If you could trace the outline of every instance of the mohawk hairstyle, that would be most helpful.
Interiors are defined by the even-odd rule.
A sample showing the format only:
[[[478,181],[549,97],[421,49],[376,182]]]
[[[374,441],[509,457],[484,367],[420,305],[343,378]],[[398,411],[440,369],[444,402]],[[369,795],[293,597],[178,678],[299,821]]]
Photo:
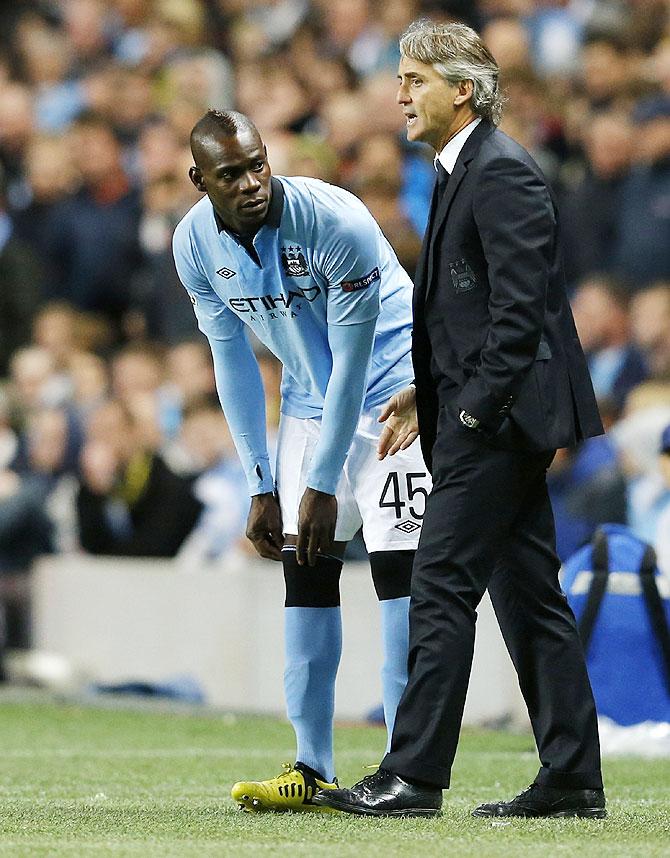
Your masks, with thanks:
[[[213,134],[222,133],[226,136],[233,136],[243,129],[257,130],[249,118],[243,114],[236,111],[220,111],[216,109],[209,109],[196,124],[193,129],[191,134],[191,138],[200,138],[213,135]]]
[[[190,135],[191,149],[194,159],[198,164],[198,157],[206,149],[208,141],[214,140],[218,137],[232,137],[241,131],[250,131],[260,137],[254,123],[245,115],[236,111],[221,111],[214,109],[209,109],[198,121],[193,128]]]
[[[232,135],[236,134],[240,126],[238,119],[240,115],[233,111],[220,111],[216,109],[210,108],[202,119],[207,120],[209,125],[214,125],[228,135]]]

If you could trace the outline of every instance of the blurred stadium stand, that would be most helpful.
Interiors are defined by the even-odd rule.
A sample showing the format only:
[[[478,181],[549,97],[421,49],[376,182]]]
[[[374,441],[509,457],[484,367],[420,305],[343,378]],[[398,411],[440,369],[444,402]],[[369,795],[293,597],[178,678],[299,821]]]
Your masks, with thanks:
[[[229,572],[231,550],[253,562],[243,535],[248,499],[214,392],[211,361],[173,267],[170,244],[173,227],[198,197],[188,178],[190,128],[208,107],[236,108],[251,115],[265,137],[274,173],[315,176],[351,188],[370,207],[410,274],[416,263],[433,177],[429,151],[406,143],[395,97],[398,34],[418,15],[458,19],[479,27],[501,66],[507,102],[502,128],[533,152],[560,197],[567,269],[579,331],[585,345],[609,435],[558,455],[550,477],[562,557],[587,540],[602,520],[627,522],[655,546],[670,573],[670,450],[660,439],[670,420],[670,2],[664,0],[337,0],[18,0],[0,5],[0,594],[2,639],[10,646],[31,646],[29,574],[36,556],[66,557],[84,580],[89,554],[174,556],[194,569],[207,562],[216,586]],[[161,475],[175,493],[192,492],[194,529],[165,533],[162,522],[142,500]],[[271,439],[279,419],[278,367],[270,355],[261,353]],[[85,536],[92,495],[109,531],[104,543]],[[213,611],[208,634],[226,636],[220,617]],[[153,577],[174,574],[163,564]]]

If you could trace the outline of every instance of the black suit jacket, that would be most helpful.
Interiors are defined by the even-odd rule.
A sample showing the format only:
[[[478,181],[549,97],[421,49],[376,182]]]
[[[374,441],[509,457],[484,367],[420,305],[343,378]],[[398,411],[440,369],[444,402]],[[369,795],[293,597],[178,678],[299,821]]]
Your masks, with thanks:
[[[559,243],[558,214],[553,196],[537,164],[521,146],[484,119],[467,139],[441,198],[435,201],[436,209],[425,237],[415,279],[413,350],[421,447],[430,470],[440,406],[447,409],[449,419],[457,419],[461,408],[480,420],[482,429],[496,446],[545,452],[603,432],[584,355],[581,350],[567,296]]]

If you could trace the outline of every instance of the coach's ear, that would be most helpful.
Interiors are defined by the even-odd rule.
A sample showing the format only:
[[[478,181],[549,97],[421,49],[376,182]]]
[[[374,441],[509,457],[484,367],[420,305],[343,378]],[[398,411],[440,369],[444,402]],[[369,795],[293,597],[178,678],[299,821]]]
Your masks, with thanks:
[[[191,181],[197,189],[199,191],[205,193],[206,191],[206,184],[203,176],[200,169],[196,166],[192,166],[189,170],[189,177]]]
[[[456,95],[454,99],[454,106],[457,107],[471,99],[473,95],[473,81],[468,79],[467,80],[458,81],[457,87],[458,87]]]

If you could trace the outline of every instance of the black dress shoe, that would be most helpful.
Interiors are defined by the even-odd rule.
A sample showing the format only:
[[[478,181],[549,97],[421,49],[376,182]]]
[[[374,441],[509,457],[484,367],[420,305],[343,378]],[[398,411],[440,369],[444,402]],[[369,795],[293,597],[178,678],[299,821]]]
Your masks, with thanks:
[[[372,816],[394,816],[425,817],[439,815],[442,802],[442,789],[434,787],[420,786],[409,783],[399,776],[390,771],[380,768],[377,772],[364,778],[349,789],[324,790],[317,793],[312,801],[316,804],[352,814]]]
[[[530,787],[508,802],[498,802],[479,805],[472,813],[473,817],[567,817],[602,818],[606,817],[604,790],[600,789],[564,789],[544,786],[534,783]]]

